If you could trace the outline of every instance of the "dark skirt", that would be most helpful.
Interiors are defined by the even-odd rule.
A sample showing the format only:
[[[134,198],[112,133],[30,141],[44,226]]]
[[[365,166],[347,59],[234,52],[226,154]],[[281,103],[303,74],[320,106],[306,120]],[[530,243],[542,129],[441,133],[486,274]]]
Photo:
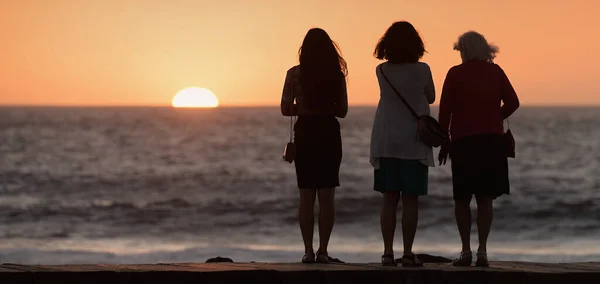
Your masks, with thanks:
[[[342,158],[342,146],[340,129],[340,125],[336,118],[332,116],[299,116],[294,128],[294,141],[296,145],[296,151],[295,164],[298,188],[330,188],[339,186],[339,171]]]
[[[429,167],[421,163],[421,160],[411,160],[392,158],[383,158],[379,158],[379,168],[374,170],[374,190],[382,193],[389,192],[402,192],[404,195],[415,196],[427,195],[428,187],[428,173]]]
[[[508,170],[508,163],[502,137],[501,135],[491,134],[481,134],[464,137],[452,142],[450,154],[453,184],[453,191],[454,199],[469,199],[473,195],[487,196],[495,199],[501,195],[510,193]]]

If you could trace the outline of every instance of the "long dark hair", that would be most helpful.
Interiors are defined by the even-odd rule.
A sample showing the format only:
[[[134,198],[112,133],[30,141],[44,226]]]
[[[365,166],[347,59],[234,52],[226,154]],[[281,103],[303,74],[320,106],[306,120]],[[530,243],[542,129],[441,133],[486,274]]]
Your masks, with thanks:
[[[339,48],[336,44],[323,29],[317,28],[312,28],[307,33],[299,50],[300,74],[300,83],[307,103],[315,108],[326,107],[333,103],[337,94],[341,91],[340,87],[343,86],[343,81],[347,75],[347,64],[341,55]]]
[[[400,21],[392,24],[378,42],[373,55],[378,59],[383,60],[387,60],[392,63],[413,63],[418,62],[425,52],[424,44],[419,34],[413,26],[413,25],[405,21]]]

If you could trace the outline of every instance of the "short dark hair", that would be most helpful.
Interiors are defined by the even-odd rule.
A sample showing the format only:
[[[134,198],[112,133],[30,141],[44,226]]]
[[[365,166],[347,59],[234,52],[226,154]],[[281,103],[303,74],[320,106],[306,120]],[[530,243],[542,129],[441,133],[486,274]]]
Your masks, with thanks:
[[[426,51],[422,40],[415,28],[409,22],[403,21],[396,22],[389,27],[386,32],[379,40],[373,54],[375,57],[381,60],[387,60],[392,63],[411,63],[418,62],[422,57]]]

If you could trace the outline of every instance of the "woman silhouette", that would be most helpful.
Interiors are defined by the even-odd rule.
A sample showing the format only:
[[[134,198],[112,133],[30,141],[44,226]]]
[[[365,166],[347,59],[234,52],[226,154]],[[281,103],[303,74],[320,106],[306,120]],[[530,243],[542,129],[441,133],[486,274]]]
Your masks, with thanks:
[[[284,117],[297,115],[298,119],[294,126],[294,140],[296,148],[295,166],[300,197],[299,214],[299,224],[305,248],[305,254],[302,259],[302,263],[329,263],[329,258],[327,249],[334,222],[334,190],[339,184],[339,172],[342,156],[342,147],[340,125],[336,117],[344,118],[348,110],[346,83],[347,68],[345,60],[341,57],[338,47],[324,30],[314,27],[306,35],[299,51],[300,64],[289,69],[285,80],[281,102],[281,110]],[[319,247],[315,256],[313,247],[314,211],[315,198],[319,197]]]
[[[435,100],[435,91],[430,67],[425,62],[419,62],[425,51],[423,42],[417,31],[410,23],[404,21],[393,24],[379,41],[374,52],[375,58],[388,61],[377,66],[376,73],[380,88],[380,98],[372,129],[370,161],[374,168],[374,189],[383,194],[383,198],[380,219],[384,245],[384,252],[381,261],[384,266],[395,266],[393,243],[396,225],[396,214],[398,203],[402,199],[402,227],[404,251],[401,259],[403,266],[422,266],[421,262],[412,251],[418,220],[418,197],[428,194],[428,168],[435,166],[432,148],[419,141],[417,134],[417,123],[408,106],[403,103],[402,98],[420,115],[430,115],[430,106]]]
[[[449,152],[451,160],[453,187],[453,196],[455,203],[455,217],[462,243],[461,256],[452,262],[456,266],[470,266],[472,262],[472,254],[470,246],[471,220],[470,202],[474,194],[477,202],[477,226],[479,239],[476,266],[489,266],[487,255],[487,241],[493,219],[493,200],[503,194],[509,194],[507,148],[503,138],[503,120],[508,118],[519,106],[519,99],[507,76],[499,66],[492,62],[499,48],[488,43],[484,36],[472,31],[461,35],[453,48],[461,52],[462,64],[453,67],[448,71],[443,87],[439,111],[439,122],[442,127],[450,130],[452,144],[443,145],[438,158],[441,165],[445,163]]]

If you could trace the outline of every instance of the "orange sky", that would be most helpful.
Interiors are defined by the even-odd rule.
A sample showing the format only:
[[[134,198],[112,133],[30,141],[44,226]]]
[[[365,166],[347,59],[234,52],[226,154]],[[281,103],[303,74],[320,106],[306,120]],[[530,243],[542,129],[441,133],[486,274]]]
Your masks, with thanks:
[[[218,96],[222,105],[278,105],[286,69],[297,63],[297,50],[307,30],[312,27],[323,27],[340,46],[349,66],[349,102],[354,105],[375,105],[378,100],[378,90],[374,70],[379,61],[371,56],[377,40],[394,20],[407,20],[412,22],[422,35],[429,53],[422,59],[432,67],[438,97],[447,69],[460,62],[459,54],[451,49],[458,35],[470,29],[477,30],[501,48],[496,62],[507,72],[524,105],[600,105],[600,86],[596,83],[600,77],[600,40],[598,36],[600,3],[589,0],[506,0],[502,1],[430,0],[412,1],[312,0],[294,1],[270,0],[0,0],[0,105],[169,105],[172,97],[178,90],[188,86],[198,86],[212,89]]]

